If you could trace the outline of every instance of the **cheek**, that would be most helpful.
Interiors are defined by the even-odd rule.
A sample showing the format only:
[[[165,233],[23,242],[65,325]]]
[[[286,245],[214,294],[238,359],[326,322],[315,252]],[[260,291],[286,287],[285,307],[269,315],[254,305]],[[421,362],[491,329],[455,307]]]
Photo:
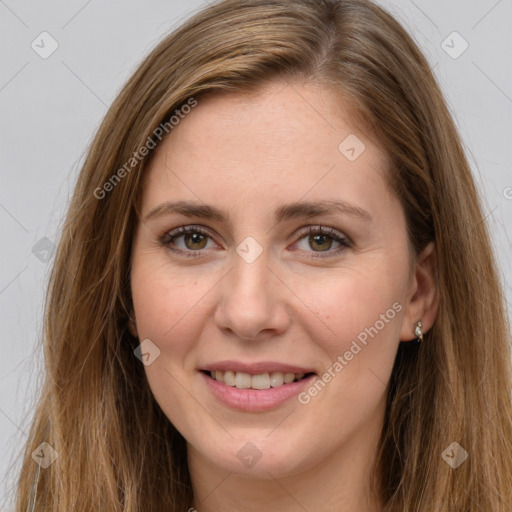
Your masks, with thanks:
[[[195,407],[195,402],[190,400],[190,393],[195,393],[189,380],[194,371],[194,362],[191,357],[204,329],[204,318],[207,314],[206,307],[208,289],[215,285],[213,277],[202,279],[198,276],[194,276],[190,270],[180,272],[163,263],[155,264],[148,259],[145,263],[142,259],[133,268],[131,279],[132,296],[137,325],[138,335],[141,342],[145,339],[150,339],[159,349],[159,354],[152,363],[144,367],[148,383],[155,399],[175,427],[182,432],[188,432],[194,422],[201,423],[204,412],[200,407]]]
[[[390,258],[381,258],[371,263],[367,259],[367,265],[355,268],[344,267],[334,278],[319,281],[320,286],[305,285],[300,292],[307,297],[306,304],[314,304],[310,311],[315,314],[304,315],[309,320],[302,326],[308,330],[308,336],[322,351],[324,372],[314,387],[309,388],[301,398],[301,403],[322,415],[328,411],[337,432],[348,432],[373,414],[382,405],[391,373],[398,346],[404,297],[403,293],[406,277],[399,262]],[[351,410],[350,419],[344,413]]]
[[[172,333],[173,327],[183,314],[183,302],[175,304],[169,309],[168,302],[171,291],[167,280],[155,278],[161,273],[145,272],[135,273],[132,277],[132,294],[139,338],[148,338],[154,341],[158,341],[158,345],[166,337],[166,333]]]
[[[297,288],[299,296],[304,297],[303,302],[310,306],[311,314],[303,316],[309,330],[311,339],[316,341],[328,355],[333,360],[350,348],[353,341],[358,340],[364,344],[365,339],[374,340],[383,346],[397,343],[400,325],[399,318],[402,308],[402,287],[396,273],[382,271],[382,267],[373,271],[367,267],[365,271],[353,269],[341,269],[336,277],[317,281],[317,286],[312,286],[310,282],[302,282],[302,286]],[[396,279],[389,278],[394,275]]]
[[[132,294],[138,333],[140,339],[149,338],[158,346],[163,353],[172,352],[173,356],[179,358],[181,354],[185,354],[198,339],[203,328],[209,293],[215,285],[216,281],[214,272],[203,272],[199,275],[194,273],[191,269],[181,269],[172,268],[164,263],[154,264],[141,260],[134,268],[131,279]]]

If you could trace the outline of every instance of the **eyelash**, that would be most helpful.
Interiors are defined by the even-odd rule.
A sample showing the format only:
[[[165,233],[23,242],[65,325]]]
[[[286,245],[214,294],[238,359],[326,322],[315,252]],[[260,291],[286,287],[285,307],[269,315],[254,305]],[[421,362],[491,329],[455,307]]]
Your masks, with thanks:
[[[331,257],[334,254],[338,254],[344,251],[348,248],[352,247],[352,243],[349,239],[333,228],[319,225],[321,226],[310,226],[300,231],[298,241],[302,240],[305,236],[318,235],[326,235],[334,241],[339,243],[340,247],[333,251],[313,251],[311,256],[306,256],[311,259],[323,259]],[[203,252],[208,249],[190,250],[183,250],[172,247],[172,242],[177,238],[186,234],[198,233],[206,236],[212,238],[211,234],[205,229],[200,226],[190,225],[185,226],[181,226],[165,233],[160,239],[161,244],[171,251],[187,257],[194,258],[201,257]],[[329,254],[329,256],[322,255],[324,252]]]

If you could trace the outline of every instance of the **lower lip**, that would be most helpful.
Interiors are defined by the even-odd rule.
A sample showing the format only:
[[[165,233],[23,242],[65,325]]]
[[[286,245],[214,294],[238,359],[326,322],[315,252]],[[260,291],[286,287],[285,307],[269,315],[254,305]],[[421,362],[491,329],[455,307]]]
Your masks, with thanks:
[[[223,383],[213,379],[204,373],[200,372],[208,387],[216,398],[224,404],[234,409],[247,412],[262,412],[271,410],[280,406],[293,397],[299,394],[310,382],[316,376],[313,374],[304,379],[277,387],[262,390],[246,389],[241,389],[229,386]]]

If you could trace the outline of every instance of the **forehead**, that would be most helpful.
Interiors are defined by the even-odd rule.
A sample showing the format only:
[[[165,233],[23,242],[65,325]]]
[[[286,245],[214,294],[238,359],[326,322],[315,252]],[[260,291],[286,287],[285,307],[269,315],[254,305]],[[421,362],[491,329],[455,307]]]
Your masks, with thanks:
[[[352,199],[369,208],[384,194],[387,157],[384,151],[373,142],[358,123],[349,103],[322,86],[277,83],[268,86],[249,96],[240,94],[219,94],[198,100],[198,105],[180,120],[171,133],[158,147],[144,179],[143,212],[159,201],[166,201],[172,197],[192,199],[210,203],[215,202],[245,205],[247,211],[260,206],[300,200],[322,200],[328,194],[331,199]]]

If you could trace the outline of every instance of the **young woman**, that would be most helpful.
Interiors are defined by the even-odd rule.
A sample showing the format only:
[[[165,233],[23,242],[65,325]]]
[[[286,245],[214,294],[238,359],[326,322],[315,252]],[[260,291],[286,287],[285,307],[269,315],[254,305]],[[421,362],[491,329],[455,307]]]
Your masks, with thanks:
[[[45,329],[46,380],[26,449],[18,490],[17,511],[209,511],[510,512],[512,505],[512,457],[510,340],[498,274],[478,196],[456,129],[427,62],[403,28],[381,8],[366,0],[224,0],[203,10],[159,44],[130,79],[110,109],[92,145],[77,183],[59,247],[49,291]]]

